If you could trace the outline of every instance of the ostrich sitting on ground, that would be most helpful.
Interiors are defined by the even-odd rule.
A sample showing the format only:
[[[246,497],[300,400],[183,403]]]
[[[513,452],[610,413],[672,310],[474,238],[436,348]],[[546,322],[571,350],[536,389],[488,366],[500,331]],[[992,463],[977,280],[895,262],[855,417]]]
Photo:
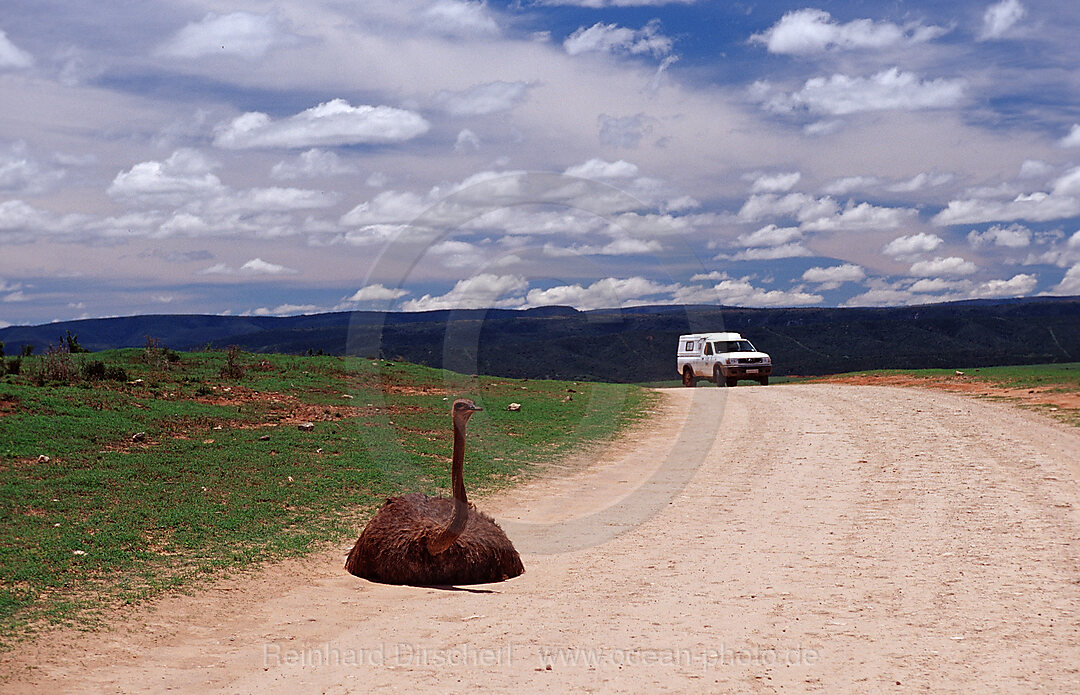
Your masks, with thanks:
[[[416,493],[388,499],[363,530],[347,559],[345,567],[351,574],[374,581],[393,584],[428,585],[469,584],[495,582],[518,576],[524,569],[518,554],[505,534],[490,517],[478,511],[468,502],[463,480],[464,447],[466,423],[473,413],[482,409],[469,400],[459,399],[454,402],[452,410],[454,437],[452,465],[453,500]]]

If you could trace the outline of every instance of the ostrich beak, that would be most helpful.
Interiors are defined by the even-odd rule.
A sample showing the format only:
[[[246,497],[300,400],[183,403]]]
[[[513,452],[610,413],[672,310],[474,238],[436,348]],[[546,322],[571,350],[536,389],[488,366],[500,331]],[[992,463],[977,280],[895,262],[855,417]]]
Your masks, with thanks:
[[[484,409],[483,408],[474,404],[469,408],[473,411],[481,411]]]

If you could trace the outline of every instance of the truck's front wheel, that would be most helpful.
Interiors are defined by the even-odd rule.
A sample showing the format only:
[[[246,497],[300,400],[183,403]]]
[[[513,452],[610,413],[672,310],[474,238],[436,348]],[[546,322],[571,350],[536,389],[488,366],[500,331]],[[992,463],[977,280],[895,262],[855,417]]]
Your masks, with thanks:
[[[682,385],[686,387],[695,387],[697,379],[695,378],[691,367],[688,366],[683,369]]]
[[[763,376],[759,379],[759,383],[764,386],[769,384],[769,377],[767,376]]]
[[[719,365],[715,365],[713,373],[713,381],[715,385],[721,387],[725,385],[724,378],[722,371]]]

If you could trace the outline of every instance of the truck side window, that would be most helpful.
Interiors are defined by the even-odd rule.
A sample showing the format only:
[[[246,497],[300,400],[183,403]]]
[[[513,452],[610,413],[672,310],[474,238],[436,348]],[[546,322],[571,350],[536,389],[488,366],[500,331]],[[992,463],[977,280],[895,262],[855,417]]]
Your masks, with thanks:
[[[692,341],[685,341],[684,351],[689,352],[693,351],[694,347],[694,342]]]
[[[705,355],[712,355],[713,353],[712,343],[706,342],[704,352]]]

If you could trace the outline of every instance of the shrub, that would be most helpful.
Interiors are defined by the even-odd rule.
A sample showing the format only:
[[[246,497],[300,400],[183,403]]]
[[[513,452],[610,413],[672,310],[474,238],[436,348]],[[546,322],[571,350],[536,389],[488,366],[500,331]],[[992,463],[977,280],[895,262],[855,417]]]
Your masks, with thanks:
[[[222,378],[237,379],[241,378],[244,374],[245,368],[239,361],[242,351],[237,345],[230,345],[226,351],[226,363],[221,369],[219,374]]]
[[[110,380],[115,381],[126,381],[128,377],[126,371],[120,365],[108,365],[103,362],[98,360],[86,362],[82,365],[80,371],[82,378],[88,381]]]
[[[70,383],[78,377],[78,372],[68,350],[68,346],[62,341],[59,345],[49,346],[45,354],[33,363],[28,375],[32,383],[39,386],[54,382]]]
[[[69,354],[87,353],[90,351],[79,344],[77,335],[73,335],[70,330],[68,330],[65,337],[62,337],[60,343],[65,346]]]
[[[6,374],[16,375],[20,374],[21,368],[22,357],[14,357],[7,360],[6,367]]]
[[[146,344],[144,349],[143,360],[146,364],[150,365],[152,369],[159,370],[167,370],[170,366],[179,364],[181,360],[180,354],[170,349],[158,340],[148,335],[146,338]]]

